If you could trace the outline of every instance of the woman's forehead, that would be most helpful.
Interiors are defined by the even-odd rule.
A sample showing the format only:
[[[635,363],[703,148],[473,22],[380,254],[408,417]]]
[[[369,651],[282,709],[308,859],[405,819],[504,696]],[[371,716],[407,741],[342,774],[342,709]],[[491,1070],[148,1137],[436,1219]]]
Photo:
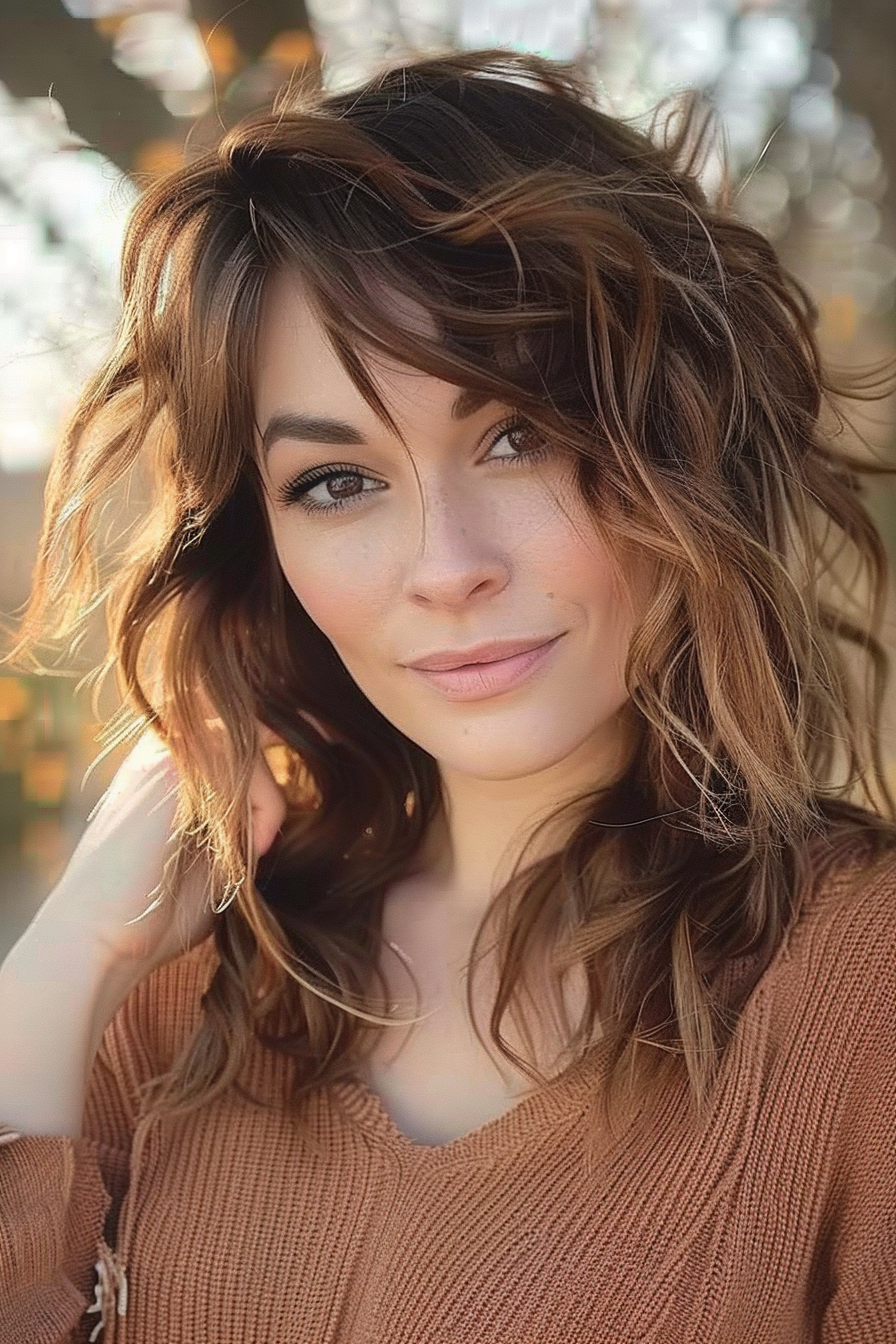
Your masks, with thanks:
[[[297,330],[325,338],[324,325],[314,298],[313,289],[298,267],[283,266],[272,271],[265,283],[262,314],[262,323],[269,314],[277,321],[294,323]],[[434,316],[419,301],[378,279],[371,277],[366,282],[367,298],[373,300],[383,318],[405,332],[431,342],[439,340],[439,330]]]
[[[308,287],[299,273],[284,269],[272,275],[266,288],[256,346],[255,397],[259,411],[325,408],[337,401],[346,419],[356,415],[366,421],[377,418],[350,375],[333,344]],[[494,399],[489,394],[451,384],[378,350],[357,351],[379,393],[390,409],[413,408],[422,403],[443,408],[452,420],[463,420]],[[432,341],[436,323],[420,304],[397,291],[382,292],[382,303],[395,323]]]

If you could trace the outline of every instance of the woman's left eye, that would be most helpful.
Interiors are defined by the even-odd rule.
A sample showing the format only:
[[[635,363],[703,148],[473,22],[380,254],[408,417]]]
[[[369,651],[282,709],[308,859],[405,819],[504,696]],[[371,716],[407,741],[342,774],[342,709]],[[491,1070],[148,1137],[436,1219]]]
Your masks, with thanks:
[[[490,452],[498,443],[505,439],[519,450],[519,456],[512,458],[500,458],[497,460],[516,462],[524,460],[529,462],[535,457],[543,456],[547,449],[547,445],[532,425],[528,421],[517,419],[499,426],[492,440]]]
[[[330,513],[352,507],[358,500],[380,492],[387,487],[380,481],[350,464],[328,464],[303,473],[287,482],[277,493],[278,502],[285,506],[296,504],[308,513]],[[548,446],[529,422],[516,418],[499,426],[493,431],[486,459],[510,465],[533,462],[547,454]],[[516,452],[511,456],[493,456],[493,450],[505,439]],[[325,492],[323,498],[315,499],[312,491]],[[364,482],[372,483],[373,489],[364,489]]]

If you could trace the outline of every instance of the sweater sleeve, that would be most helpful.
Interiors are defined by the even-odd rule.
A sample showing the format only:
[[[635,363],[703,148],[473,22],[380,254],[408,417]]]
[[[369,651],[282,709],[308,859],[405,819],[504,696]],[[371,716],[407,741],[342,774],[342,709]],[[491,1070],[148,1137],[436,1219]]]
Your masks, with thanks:
[[[101,1315],[84,1315],[93,1297],[99,1267],[107,1274],[115,1262],[107,1237],[112,1238],[118,1213],[127,1186],[130,1145],[134,1121],[132,1104],[116,1068],[109,1038],[117,1024],[113,1020],[106,1032],[90,1072],[81,1137],[18,1134],[0,1125],[0,1338],[7,1344],[68,1344],[89,1339]]]
[[[832,1289],[823,1318],[820,1344],[876,1344],[896,1339],[896,881],[892,878],[869,897],[867,917],[853,924],[844,941],[855,947],[852,1003],[844,1003],[844,1016],[851,1018],[848,1077],[837,1148],[836,1195],[831,1253]],[[853,930],[861,934],[861,940],[848,936]]]
[[[132,990],[106,1028],[89,1076],[81,1137],[18,1135],[0,1120],[0,1341],[4,1344],[88,1344],[111,1335],[103,1326],[122,1288],[114,1249],[120,1210],[129,1184],[132,1139],[140,1112],[139,1085],[166,1069],[176,1049],[196,1019],[198,999],[207,979],[211,941],[155,971]]]

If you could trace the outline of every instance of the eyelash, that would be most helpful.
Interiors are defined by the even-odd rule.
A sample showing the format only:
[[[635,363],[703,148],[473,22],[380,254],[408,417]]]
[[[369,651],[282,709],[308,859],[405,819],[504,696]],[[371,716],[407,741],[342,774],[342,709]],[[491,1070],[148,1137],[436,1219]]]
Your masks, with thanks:
[[[316,486],[331,479],[353,476],[366,480],[376,480],[353,465],[336,463],[312,469],[293,478],[285,483],[277,493],[277,502],[285,506],[296,504],[308,513],[330,513],[354,506],[355,502],[380,491],[365,491],[323,504],[311,502],[307,497],[309,491]],[[517,417],[506,421],[495,428],[487,451],[492,450],[503,437],[515,430],[534,432],[528,421]],[[541,439],[535,448],[524,452],[517,458],[496,459],[506,465],[515,466],[531,463],[545,456],[549,446]]]

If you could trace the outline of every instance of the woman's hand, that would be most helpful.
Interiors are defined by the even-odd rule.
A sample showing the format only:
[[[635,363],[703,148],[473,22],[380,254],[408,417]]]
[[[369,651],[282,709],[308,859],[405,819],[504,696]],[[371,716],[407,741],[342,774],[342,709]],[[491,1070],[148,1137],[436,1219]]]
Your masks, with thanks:
[[[73,947],[94,946],[100,963],[111,972],[125,967],[135,980],[200,943],[212,930],[214,918],[206,892],[208,866],[198,859],[176,891],[159,898],[165,863],[175,849],[171,837],[177,800],[178,776],[171,756],[160,737],[147,730],[120,767],[88,823],[63,875],[31,924],[46,938],[70,939]],[[254,853],[260,856],[270,847],[282,823],[286,810],[284,797],[264,757],[262,749],[278,741],[268,729],[260,729],[260,749],[250,788]]]
[[[0,966],[0,1116],[19,1133],[80,1136],[90,1068],[106,1028],[121,1003],[152,970],[192,948],[210,933],[215,919],[205,891],[207,874],[198,864],[172,894],[154,903],[166,860],[173,852],[172,832],[179,778],[166,747],[149,731],[127,757],[95,811],[59,883]],[[260,854],[270,845],[283,819],[286,804],[261,752],[276,739],[264,731],[250,790],[255,851]]]

